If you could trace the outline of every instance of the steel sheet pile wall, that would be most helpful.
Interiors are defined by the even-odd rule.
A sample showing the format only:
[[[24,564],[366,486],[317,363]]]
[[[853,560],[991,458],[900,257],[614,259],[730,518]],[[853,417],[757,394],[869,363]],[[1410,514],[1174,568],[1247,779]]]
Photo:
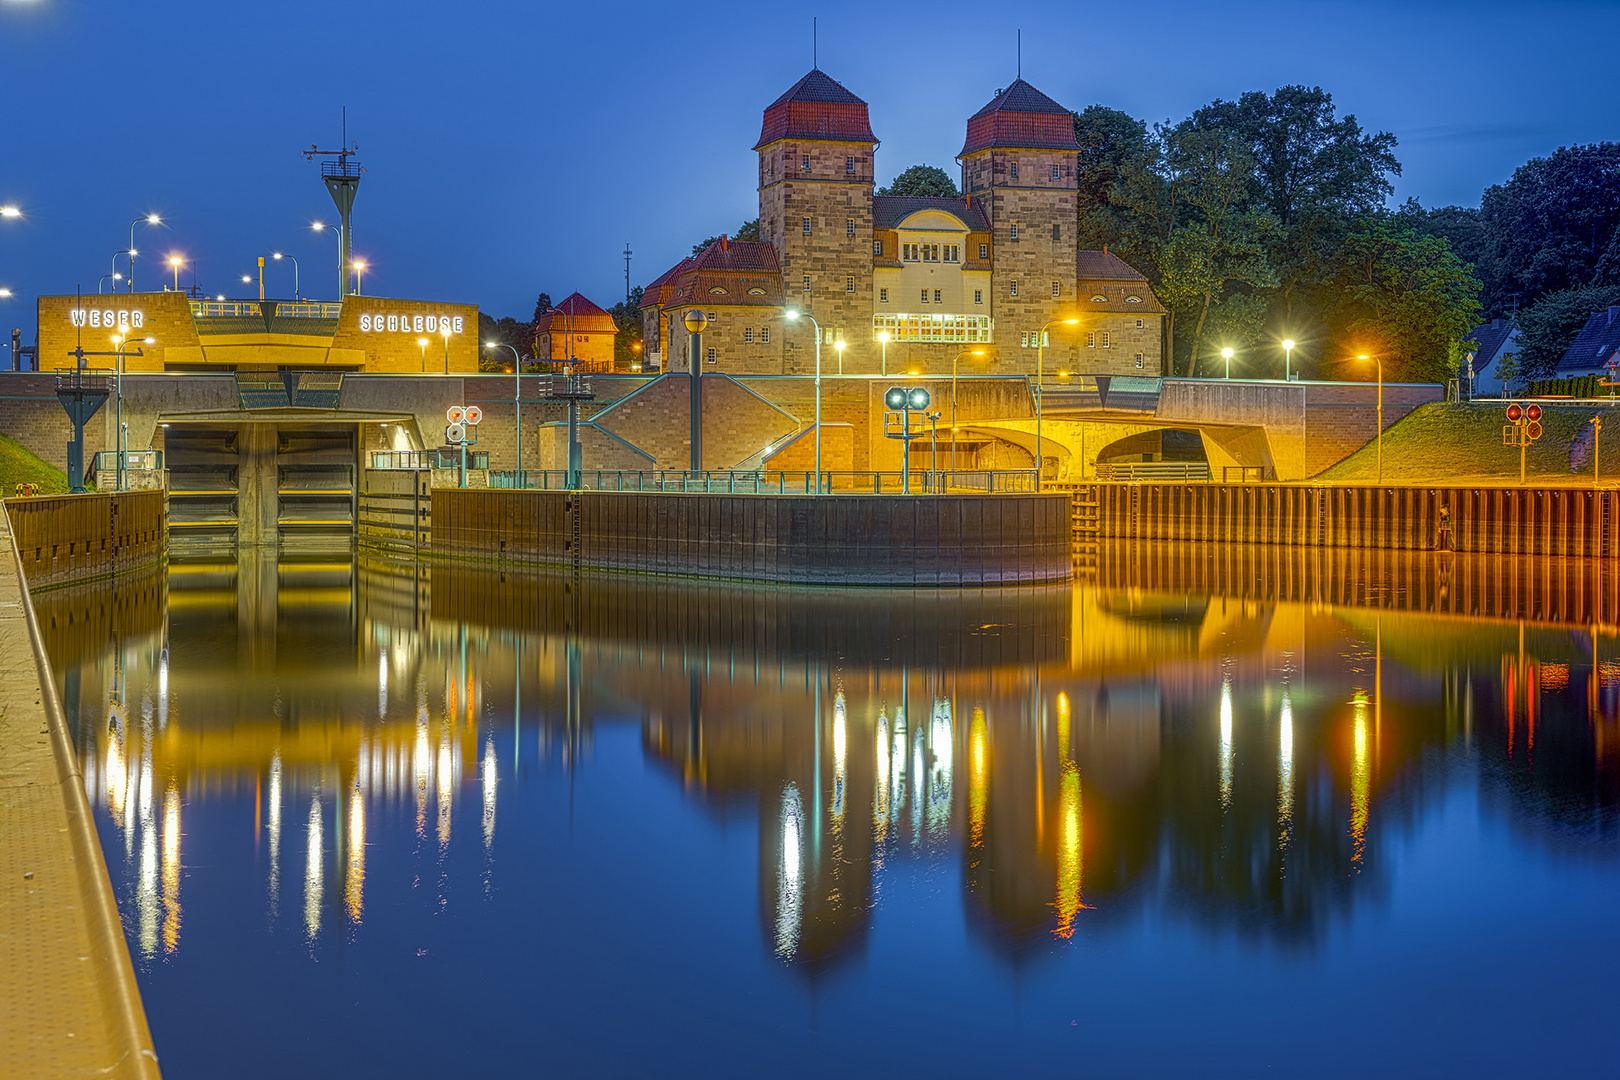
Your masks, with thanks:
[[[1065,580],[1072,576],[1068,500],[1066,495],[957,495],[933,497],[724,495],[435,489],[432,494],[432,553],[449,558],[798,585],[992,585]]]
[[[103,578],[159,563],[167,548],[168,495],[163,491],[96,493],[4,499],[29,589]]]
[[[1593,556],[1620,556],[1620,491],[1571,488],[1474,488],[1382,486],[1101,484],[1084,487],[1075,498],[1095,501],[1098,538],[1175,540],[1411,550],[1449,550],[1486,553]]]

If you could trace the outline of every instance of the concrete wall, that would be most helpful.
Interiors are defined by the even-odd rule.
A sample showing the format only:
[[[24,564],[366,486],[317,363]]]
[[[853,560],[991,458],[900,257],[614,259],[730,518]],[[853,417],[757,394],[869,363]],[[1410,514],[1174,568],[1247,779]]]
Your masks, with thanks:
[[[1068,580],[1072,576],[1069,501],[1066,495],[854,496],[693,495],[603,492],[473,491],[435,489],[432,493],[433,556],[534,566],[571,566],[651,574],[806,585],[969,586]]]
[[[791,433],[799,427],[792,415],[736,381],[725,377],[705,377],[703,381],[703,467],[724,470],[759,452],[766,445]],[[596,423],[650,455],[659,469],[684,469],[690,467],[690,376],[670,375],[653,382],[642,391],[593,416]],[[587,456],[585,467],[596,467]]]
[[[32,589],[108,577],[154,564],[163,559],[167,541],[167,493],[157,491],[119,494],[96,493],[5,499],[4,503],[27,584]]]

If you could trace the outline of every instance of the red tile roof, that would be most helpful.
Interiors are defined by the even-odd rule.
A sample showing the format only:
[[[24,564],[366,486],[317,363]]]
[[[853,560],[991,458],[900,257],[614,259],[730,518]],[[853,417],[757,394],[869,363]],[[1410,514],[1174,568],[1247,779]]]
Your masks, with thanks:
[[[1147,281],[1146,277],[1119,257],[1105,250],[1090,250],[1082,249],[1077,252],[1077,279],[1092,281]]]
[[[537,320],[535,330],[536,335],[551,330],[554,318],[558,330],[599,330],[614,326],[612,317],[607,311],[575,291]]]
[[[813,70],[764,110],[761,134],[754,150],[784,138],[873,143],[877,141],[870,127],[867,103],[819,70]]]
[[[642,308],[662,305],[667,298],[678,276],[694,262],[690,256],[680,261],[644,287]]]
[[[769,241],[715,241],[695,258],[687,260],[674,280],[666,301],[670,306],[715,305],[776,306],[783,301],[783,283],[774,247]]]
[[[958,157],[993,147],[1028,149],[1052,149],[1079,150],[1079,145],[1074,133],[1072,114],[1064,107],[1019,78],[969,119],[965,144]]]

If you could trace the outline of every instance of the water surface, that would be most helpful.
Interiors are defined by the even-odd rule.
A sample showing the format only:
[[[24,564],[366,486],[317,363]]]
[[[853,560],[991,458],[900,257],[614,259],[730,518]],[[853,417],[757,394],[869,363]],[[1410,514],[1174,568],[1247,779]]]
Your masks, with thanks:
[[[1006,1076],[1049,1072],[1103,1076],[1613,1075],[1620,888],[1620,659],[1612,571],[1603,564],[1239,553],[1206,547],[1106,554],[1093,584],[979,592],[802,592],[610,579],[527,578],[320,554],[187,563],[124,584],[36,597],[166,1076]]]

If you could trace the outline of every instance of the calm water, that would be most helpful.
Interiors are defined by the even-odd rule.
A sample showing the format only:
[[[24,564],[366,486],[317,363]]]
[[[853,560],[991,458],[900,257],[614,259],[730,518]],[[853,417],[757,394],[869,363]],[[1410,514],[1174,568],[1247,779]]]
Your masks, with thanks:
[[[1581,564],[1261,562],[1211,576],[1209,548],[1117,563],[1092,585],[983,593],[829,593],[516,578],[327,556],[176,564],[120,589],[45,593],[38,601],[166,1076],[1018,1076],[1615,1075],[1620,944],[1620,641],[1581,607],[1610,571]],[[1220,578],[1221,596],[1190,587]]]

